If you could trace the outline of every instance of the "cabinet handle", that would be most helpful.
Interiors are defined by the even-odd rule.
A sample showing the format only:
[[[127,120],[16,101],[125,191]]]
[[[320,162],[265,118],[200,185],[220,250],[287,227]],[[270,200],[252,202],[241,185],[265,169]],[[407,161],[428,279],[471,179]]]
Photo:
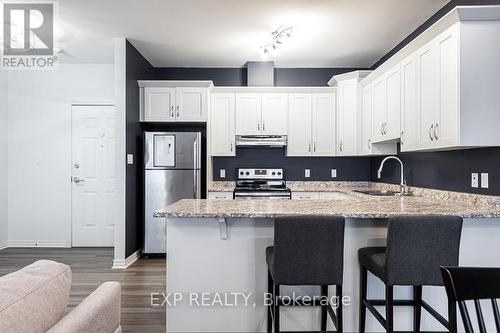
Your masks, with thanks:
[[[371,152],[371,139],[372,138],[368,139],[368,144],[367,144],[369,152],[370,150]]]
[[[436,123],[434,129],[434,134],[435,140],[438,140],[438,123]]]
[[[260,131],[260,121],[258,121],[257,124],[258,131]]]
[[[265,123],[266,122],[262,121],[262,131],[265,131]]]
[[[383,123],[381,123],[380,130],[382,136],[384,134],[383,129]]]
[[[233,142],[231,142],[230,145],[230,151],[233,152]]]
[[[309,142],[308,145],[308,151],[311,152],[311,142]]]
[[[434,129],[434,124],[432,124],[429,130],[429,133],[428,133],[431,140],[432,141],[434,141],[434,139],[432,135],[433,127]]]
[[[342,153],[343,149],[343,140],[341,140],[340,143],[340,150]]]
[[[385,122],[384,125],[384,135],[387,135],[387,122]]]
[[[314,141],[313,146],[313,151],[316,152],[316,141]]]
[[[402,147],[404,144],[403,140],[404,132],[405,131],[401,131],[400,139],[400,143]]]
[[[178,118],[180,114],[179,111],[179,106],[177,106],[176,109],[176,114]]]
[[[174,106],[171,106],[171,117],[174,117]]]

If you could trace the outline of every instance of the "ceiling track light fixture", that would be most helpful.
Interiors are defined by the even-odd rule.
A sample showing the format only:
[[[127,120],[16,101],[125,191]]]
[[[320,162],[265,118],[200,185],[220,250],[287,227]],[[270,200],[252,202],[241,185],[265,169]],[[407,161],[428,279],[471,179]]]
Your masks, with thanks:
[[[293,32],[293,27],[284,27],[282,26],[277,29],[271,33],[272,37],[272,42],[268,44],[264,45],[260,47],[263,51],[264,55],[268,55],[269,53],[277,50],[278,46],[282,45],[285,38],[290,38]]]

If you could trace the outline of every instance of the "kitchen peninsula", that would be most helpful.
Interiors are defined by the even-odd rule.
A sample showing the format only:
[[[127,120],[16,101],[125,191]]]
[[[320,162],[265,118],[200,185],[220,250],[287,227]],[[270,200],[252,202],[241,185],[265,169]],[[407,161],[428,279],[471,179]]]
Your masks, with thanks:
[[[500,266],[500,210],[498,197],[419,189],[412,189],[413,195],[404,197],[367,195],[356,191],[361,189],[344,186],[335,186],[336,195],[329,199],[305,200],[182,200],[157,213],[156,217],[167,217],[167,292],[187,294],[192,293],[241,293],[250,297],[250,303],[241,302],[236,307],[234,303],[205,307],[190,304],[186,301],[167,308],[167,332],[219,331],[244,332],[266,331],[266,310],[264,306],[264,294],[266,290],[266,277],[265,248],[273,243],[273,219],[280,216],[329,216],[340,215],[346,217],[344,260],[344,295],[350,298],[349,304],[344,307],[344,327],[346,332],[356,332],[358,324],[358,270],[357,251],[360,247],[385,245],[387,217],[399,215],[458,215],[464,218],[460,257],[460,265],[489,266]],[[319,309],[286,307],[281,309],[282,317],[282,328],[307,331],[319,329]],[[425,300],[447,317],[445,288],[435,287],[425,287],[423,296]],[[399,308],[395,326],[397,330],[411,330],[412,308]],[[373,276],[369,276],[369,297],[383,298],[383,284]],[[294,292],[298,295],[319,293],[314,287],[284,288],[283,295]],[[423,312],[422,330],[439,330],[443,328]],[[367,330],[374,332],[383,331],[373,316],[367,316]],[[411,298],[411,288],[399,287],[395,291],[395,298]],[[384,184],[365,186],[362,190],[387,188]],[[334,288],[330,288],[330,295],[334,295]]]

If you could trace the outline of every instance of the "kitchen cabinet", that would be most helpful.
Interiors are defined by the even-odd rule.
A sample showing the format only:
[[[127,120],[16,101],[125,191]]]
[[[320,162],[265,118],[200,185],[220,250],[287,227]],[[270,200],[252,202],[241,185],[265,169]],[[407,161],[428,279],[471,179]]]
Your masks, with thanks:
[[[373,142],[378,142],[399,139],[400,135],[401,94],[401,76],[399,64],[387,72],[373,82],[373,126],[372,131],[374,135]]]
[[[289,112],[288,133],[287,156],[335,156],[335,94],[328,94],[289,94]]]
[[[417,102],[418,122],[417,126],[418,132],[418,148],[423,149],[432,148],[434,139],[434,133],[433,133],[436,108],[435,59],[435,51],[434,44],[432,41],[417,51]]]
[[[337,128],[338,155],[343,156],[352,156],[358,154],[358,136],[361,132],[358,128],[360,120],[359,111],[359,91],[358,93],[359,87],[358,82],[355,78],[350,80],[342,81],[338,83],[338,114],[337,119],[338,123]]]
[[[216,199],[229,200],[233,200],[233,192],[209,192],[208,195],[208,199]]]
[[[211,103],[209,128],[210,138],[210,156],[235,156],[235,93],[215,93],[211,95]]]
[[[284,93],[266,93],[262,95],[262,113],[261,117],[262,125],[262,135],[287,135],[288,131],[287,127],[288,119],[288,94]]]
[[[208,81],[138,81],[140,102],[140,121],[145,122],[206,122],[208,111],[208,89],[212,83]]]
[[[236,135],[287,135],[288,95],[283,93],[236,93]]]
[[[412,55],[401,62],[401,91],[402,97],[401,124],[401,130],[400,147],[401,151],[410,151],[416,149],[418,145],[417,130],[418,119],[417,114],[417,59],[415,55]]]

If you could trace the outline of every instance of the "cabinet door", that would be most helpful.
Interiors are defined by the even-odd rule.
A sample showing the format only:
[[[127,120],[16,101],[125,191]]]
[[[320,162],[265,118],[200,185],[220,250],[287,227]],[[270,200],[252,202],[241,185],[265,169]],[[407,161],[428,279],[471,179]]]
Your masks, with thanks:
[[[362,152],[364,155],[368,155],[372,153],[372,138],[371,140],[372,134],[372,85],[367,85],[369,86],[364,87],[362,91],[362,120],[363,124],[362,129]]]
[[[262,134],[269,135],[287,135],[288,113],[288,95],[283,93],[266,93],[262,95]]]
[[[401,151],[409,151],[417,149],[418,142],[417,137],[418,128],[417,111],[417,63],[415,54],[404,60],[401,64],[401,71],[402,77],[401,81],[402,95],[402,118],[401,122],[402,126],[401,137]]]
[[[346,156],[357,155],[357,141],[358,113],[357,106],[358,92],[357,88],[358,84],[356,80],[353,80],[348,82],[342,82],[339,86],[339,108],[338,113],[339,115],[338,120],[339,124],[338,128],[339,132],[339,155]]]
[[[437,92],[437,106],[434,130],[435,142],[436,148],[441,148],[459,146],[459,82],[458,75],[459,71],[458,54],[458,38],[459,30],[456,24],[437,37],[436,43],[437,61],[436,76]]]
[[[312,147],[312,101],[311,94],[289,94],[289,112],[288,133],[287,156],[307,156],[311,155]]]
[[[373,82],[372,89],[373,98],[372,101],[373,118],[372,129],[372,141],[375,142],[383,141],[385,138],[384,131],[384,127],[386,120],[387,111],[386,94],[386,82],[385,77],[381,77]]]
[[[386,77],[387,101],[387,107],[385,129],[385,140],[396,139],[400,138],[401,107],[401,75],[400,68],[399,64],[388,72]]]
[[[432,148],[434,144],[434,134],[433,132],[435,121],[436,98],[435,69],[435,52],[434,43],[432,42],[427,44],[419,50],[417,52],[417,102],[418,124],[419,131],[418,133],[419,149],[425,149]]]
[[[215,93],[211,95],[210,140],[211,156],[235,156],[235,94],[231,93]]]
[[[198,88],[180,87],[176,89],[176,121],[189,122],[201,122],[206,121],[207,99],[207,89],[203,88]]]
[[[144,121],[158,122],[165,121],[175,121],[175,88],[150,87],[146,87],[144,90]]]
[[[261,111],[262,107],[261,98],[261,94],[245,93],[237,93],[236,96],[236,103],[235,101],[236,109],[236,135],[257,135],[261,134]]]
[[[314,94],[312,97],[312,107],[313,113],[312,124],[313,142],[312,153],[316,156],[335,156],[335,140],[336,126],[335,122],[336,118],[335,98],[335,94]]]

